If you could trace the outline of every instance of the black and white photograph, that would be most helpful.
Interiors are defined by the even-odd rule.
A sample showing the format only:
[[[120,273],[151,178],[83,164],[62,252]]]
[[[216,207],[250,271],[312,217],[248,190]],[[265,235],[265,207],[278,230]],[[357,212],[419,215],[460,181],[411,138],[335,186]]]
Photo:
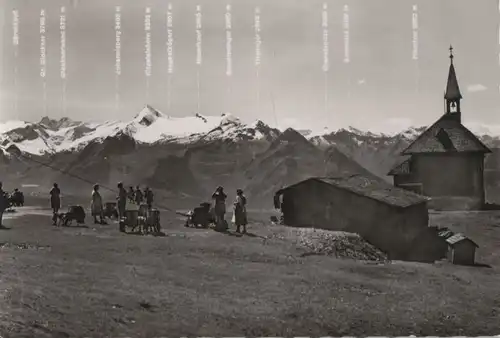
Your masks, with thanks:
[[[232,337],[491,336],[500,335],[500,0],[0,0],[0,337]]]

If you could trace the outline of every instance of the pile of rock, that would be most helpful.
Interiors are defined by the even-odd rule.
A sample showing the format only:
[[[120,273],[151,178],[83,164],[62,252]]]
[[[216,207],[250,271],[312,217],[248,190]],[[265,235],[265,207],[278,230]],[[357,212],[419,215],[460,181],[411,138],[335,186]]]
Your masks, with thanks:
[[[377,261],[382,262],[387,260],[387,255],[382,252],[378,249],[364,240],[361,236],[352,233],[328,231],[327,230],[298,228],[292,230],[296,238],[296,245],[304,252],[303,255],[331,255],[340,258],[346,258],[358,260]]]

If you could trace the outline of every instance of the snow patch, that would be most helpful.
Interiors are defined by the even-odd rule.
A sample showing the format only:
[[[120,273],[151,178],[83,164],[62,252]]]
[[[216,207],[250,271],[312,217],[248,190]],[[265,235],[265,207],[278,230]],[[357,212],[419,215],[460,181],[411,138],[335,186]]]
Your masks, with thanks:
[[[32,124],[22,121],[8,121],[6,122],[0,123],[0,133],[5,133],[18,128],[22,128],[26,126]]]

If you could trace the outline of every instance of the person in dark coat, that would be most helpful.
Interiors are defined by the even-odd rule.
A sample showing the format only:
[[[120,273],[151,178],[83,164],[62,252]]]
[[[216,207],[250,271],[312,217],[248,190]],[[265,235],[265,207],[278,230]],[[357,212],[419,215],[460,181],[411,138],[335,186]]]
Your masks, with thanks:
[[[50,193],[51,208],[53,212],[53,225],[56,225],[57,221],[57,215],[59,210],[61,206],[61,201],[60,196],[61,192],[59,188],[57,183],[54,183]]]
[[[125,214],[126,204],[128,196],[127,192],[123,186],[123,182],[119,182],[117,186],[119,190],[118,192],[117,201],[117,205],[119,216],[119,221],[123,218]]]
[[[102,197],[99,191],[99,185],[95,184],[93,188],[92,194],[91,209],[91,213],[94,219],[94,223],[97,224],[106,224],[104,220],[103,211],[104,211]],[[99,215],[99,223],[97,219],[97,218]]]
[[[154,195],[152,191],[149,187],[147,187],[145,188],[144,197],[148,206],[148,209],[151,209],[153,204],[154,199]]]
[[[237,228],[236,232],[240,234],[240,228],[243,227],[243,234],[246,234],[247,232],[246,228],[247,224],[247,212],[246,207],[247,201],[246,196],[244,196],[242,189],[238,189],[236,193],[237,193],[236,201],[234,203],[234,222]]]
[[[227,196],[224,192],[223,187],[219,186],[214,193],[213,192],[212,198],[214,201],[214,210],[216,221],[216,226],[221,229],[223,228],[227,228],[225,224],[225,218],[224,218],[226,211],[226,204],[225,204]]]

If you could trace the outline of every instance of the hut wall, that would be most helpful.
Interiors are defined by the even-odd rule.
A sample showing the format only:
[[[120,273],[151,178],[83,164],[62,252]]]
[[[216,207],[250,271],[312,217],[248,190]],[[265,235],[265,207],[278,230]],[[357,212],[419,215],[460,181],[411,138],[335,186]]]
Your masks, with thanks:
[[[466,265],[473,265],[475,262],[475,252],[476,248],[470,241],[464,240],[454,245],[449,247],[449,256],[450,260],[453,264]]]
[[[484,155],[471,154],[454,154],[426,155],[413,155],[414,159],[414,169],[418,176],[418,180],[422,185],[424,195],[432,197],[430,207],[435,208],[457,210],[463,210],[478,209],[484,204],[484,185],[483,181]]]

